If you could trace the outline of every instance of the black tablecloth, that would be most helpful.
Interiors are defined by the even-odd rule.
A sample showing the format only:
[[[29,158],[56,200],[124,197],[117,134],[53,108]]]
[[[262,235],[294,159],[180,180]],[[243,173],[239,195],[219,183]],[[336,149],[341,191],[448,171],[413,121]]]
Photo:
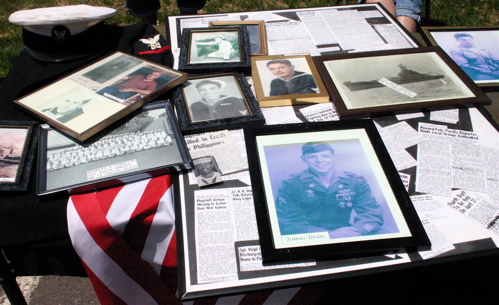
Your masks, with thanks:
[[[35,60],[24,51],[18,56],[11,59],[12,69],[0,82],[0,120],[37,121],[35,117],[23,110],[15,104],[14,100],[32,92],[86,66],[99,59],[116,51],[120,51],[141,57],[148,60],[168,66],[172,66],[172,56],[168,47],[161,52],[151,52],[150,45],[139,41],[143,38],[151,38],[159,34],[150,24],[138,24],[123,27],[112,25],[105,25],[99,39],[99,53],[72,60],[60,62],[44,62]],[[66,206],[68,199],[68,193],[56,197],[44,198],[36,196],[36,169],[32,168],[28,191],[22,192],[0,191],[0,247],[26,245],[68,238],[66,215]],[[168,45],[168,41],[161,37],[160,43],[164,47]]]

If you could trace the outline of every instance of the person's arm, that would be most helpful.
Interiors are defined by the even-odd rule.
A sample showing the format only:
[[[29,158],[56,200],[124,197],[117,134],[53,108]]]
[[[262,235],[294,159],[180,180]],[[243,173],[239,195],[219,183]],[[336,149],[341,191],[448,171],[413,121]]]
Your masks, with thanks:
[[[355,195],[354,209],[357,214],[354,218],[353,226],[361,235],[366,235],[374,233],[384,224],[382,208],[376,200],[372,193],[369,185],[363,177],[359,176],[356,176],[352,179],[355,183],[354,189],[356,194]]]
[[[131,84],[129,85],[131,86],[120,89],[120,92],[135,92],[144,95],[146,95],[152,92],[157,87],[157,83],[154,81],[151,82],[151,83],[146,86],[146,88],[142,89],[138,89],[136,85]]]
[[[300,79],[298,88],[295,88],[294,94],[300,94],[317,93],[317,85],[312,75],[308,74],[301,76],[301,79]]]
[[[468,60],[463,54],[463,51],[459,49],[452,49],[454,50],[450,50],[449,54],[451,57],[465,72],[470,73],[484,72],[488,72],[488,71],[476,66],[471,65]]]
[[[196,44],[202,46],[214,46],[217,44],[214,42],[200,42],[196,40]]]
[[[397,19],[409,32],[413,33],[417,31],[417,21],[413,18],[405,15],[397,14],[397,8],[401,9],[400,8],[398,2],[396,6],[393,0],[366,0],[366,3],[371,3],[380,2],[393,16],[397,18]],[[402,10],[406,9],[406,11],[410,7],[416,8],[417,6],[419,12],[414,11],[413,13],[411,9],[410,16],[415,14],[419,16],[420,9],[422,2],[418,0],[418,1],[407,0],[404,2],[408,2],[408,5],[402,5],[404,6]]]
[[[299,191],[295,185],[286,181],[284,181],[279,189],[275,204],[280,228],[282,235],[318,232],[326,232],[327,230],[310,224],[305,218],[305,213],[300,206],[299,200],[300,196]]]
[[[248,114],[248,110],[245,103],[243,99],[236,98],[237,100],[237,106],[239,113],[243,115],[247,115]]]
[[[270,91],[269,95],[271,96],[275,96],[282,95],[282,94],[278,88],[279,86],[278,79],[275,79],[271,81],[270,86]]]
[[[125,88],[118,90],[121,92],[134,92],[138,93],[142,95],[146,95],[151,93],[154,90],[133,89],[135,88]]]

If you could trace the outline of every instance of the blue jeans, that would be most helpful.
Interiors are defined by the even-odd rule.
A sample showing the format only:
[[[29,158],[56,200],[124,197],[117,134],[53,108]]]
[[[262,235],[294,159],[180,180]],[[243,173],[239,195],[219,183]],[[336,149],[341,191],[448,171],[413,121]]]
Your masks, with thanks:
[[[396,12],[397,16],[405,16],[409,17],[413,19],[418,23],[422,20],[421,19],[420,13],[421,15],[422,0],[394,0],[394,3],[396,7]]]

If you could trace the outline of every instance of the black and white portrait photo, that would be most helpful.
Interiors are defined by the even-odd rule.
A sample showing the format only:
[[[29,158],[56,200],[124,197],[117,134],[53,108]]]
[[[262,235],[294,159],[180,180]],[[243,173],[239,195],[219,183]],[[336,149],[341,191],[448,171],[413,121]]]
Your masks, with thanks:
[[[477,83],[499,82],[499,29],[480,30],[462,29],[464,30],[453,29],[455,30],[436,31],[432,31],[431,35],[437,43],[467,74],[472,79]]]
[[[240,32],[237,30],[222,30],[218,31],[214,30],[208,31],[192,31],[191,33],[189,49],[189,57],[188,64],[210,63],[241,62],[240,47]]]
[[[200,187],[220,183],[222,182],[221,174],[216,161],[213,156],[205,156],[201,157],[191,160],[193,161],[194,168],[193,172]]]
[[[191,122],[196,122],[223,119],[247,116],[252,114],[239,85],[238,81],[233,75],[191,78],[181,86],[185,102],[189,112]]]
[[[267,60],[257,60],[256,64],[264,96],[269,97],[289,95],[310,94],[319,93],[319,89],[306,59],[297,57],[292,59],[278,58]]]
[[[56,98],[38,106],[38,111],[52,119],[64,124],[69,122],[87,112],[89,112],[102,103],[99,99],[94,98],[88,94],[88,92],[81,88],[76,87],[76,88],[64,93]]]

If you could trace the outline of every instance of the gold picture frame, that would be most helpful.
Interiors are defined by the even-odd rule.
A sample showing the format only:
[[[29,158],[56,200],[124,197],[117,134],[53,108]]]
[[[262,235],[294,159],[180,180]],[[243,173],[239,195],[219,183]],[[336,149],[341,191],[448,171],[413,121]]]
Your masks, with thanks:
[[[250,55],[267,55],[268,53],[267,39],[266,34],[265,21],[261,20],[253,20],[251,21],[210,21],[209,27],[228,26],[245,26],[248,31],[250,47]]]
[[[54,82],[34,92],[15,100],[18,105],[24,108],[43,121],[55,128],[80,141],[84,141],[108,126],[149,102],[160,95],[185,81],[188,77],[186,73],[127,54],[120,52],[116,52],[76,72]],[[140,81],[139,85],[132,85]]]
[[[275,55],[271,56],[253,56],[251,59],[252,73],[257,99],[261,107],[286,106],[290,105],[303,104],[325,103],[329,101],[329,95],[317,69],[310,55],[298,55],[292,56]]]

